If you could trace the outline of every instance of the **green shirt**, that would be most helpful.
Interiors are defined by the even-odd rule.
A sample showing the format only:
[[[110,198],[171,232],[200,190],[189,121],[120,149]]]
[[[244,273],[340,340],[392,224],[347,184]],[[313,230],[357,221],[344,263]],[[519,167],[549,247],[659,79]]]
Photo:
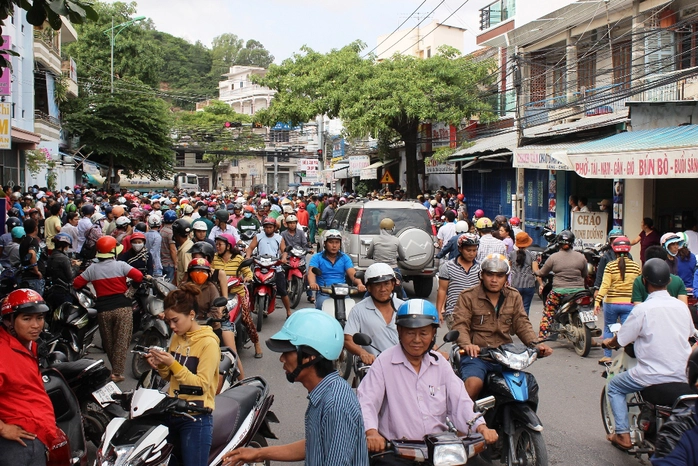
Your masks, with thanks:
[[[633,285],[631,303],[640,303],[645,301],[648,296],[647,290],[642,280],[642,274],[635,279]],[[682,279],[676,275],[671,274],[670,282],[667,287],[667,291],[672,297],[677,298],[681,295],[687,295],[685,285]]]

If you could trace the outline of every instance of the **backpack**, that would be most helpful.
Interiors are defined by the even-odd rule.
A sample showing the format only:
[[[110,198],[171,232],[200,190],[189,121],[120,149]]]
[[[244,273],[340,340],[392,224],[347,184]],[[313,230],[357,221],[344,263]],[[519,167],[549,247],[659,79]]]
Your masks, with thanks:
[[[85,234],[85,241],[81,250],[80,253],[83,259],[88,261],[94,259],[96,255],[96,241],[91,238],[91,233],[95,226],[92,226]]]

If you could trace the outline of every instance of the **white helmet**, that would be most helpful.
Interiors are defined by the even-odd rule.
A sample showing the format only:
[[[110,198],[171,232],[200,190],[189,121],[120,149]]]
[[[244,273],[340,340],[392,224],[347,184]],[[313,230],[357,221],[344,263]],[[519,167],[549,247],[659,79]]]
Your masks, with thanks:
[[[395,273],[392,267],[384,263],[375,263],[370,266],[367,269],[364,276],[364,280],[366,285],[374,283],[379,283],[387,281],[396,279]]]
[[[466,233],[469,231],[469,227],[467,222],[463,220],[461,220],[456,223],[455,228],[456,233]]]
[[[122,196],[118,198],[117,201],[120,204],[125,204],[126,202],[126,198]]]
[[[128,217],[124,216],[123,216],[116,219],[116,226],[119,227],[123,227],[128,225],[132,222],[131,221]]]
[[[161,218],[160,216],[155,214],[151,214],[148,218],[148,225],[152,228],[159,227],[161,224]]]
[[[291,214],[286,217],[286,223],[293,222],[298,222],[298,218],[295,215]]]
[[[192,230],[206,231],[209,229],[208,228],[205,222],[201,221],[195,221],[192,226]]]
[[[182,208],[184,215],[188,215],[192,214],[194,209],[193,208],[190,204],[185,204]]]
[[[95,224],[102,220],[106,218],[104,214],[97,212],[92,215],[91,220],[92,223]]]

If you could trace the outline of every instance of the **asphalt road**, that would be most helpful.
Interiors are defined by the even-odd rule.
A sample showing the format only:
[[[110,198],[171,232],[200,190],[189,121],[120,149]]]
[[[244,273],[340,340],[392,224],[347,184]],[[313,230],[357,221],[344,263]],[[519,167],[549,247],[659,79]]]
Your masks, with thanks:
[[[601,377],[602,369],[596,362],[602,355],[601,348],[593,348],[588,358],[579,358],[570,345],[562,342],[554,342],[549,344],[555,351],[551,357],[538,361],[528,369],[536,376],[540,387],[540,404],[538,412],[544,426],[544,436],[551,465],[581,465],[598,466],[648,464],[648,460],[640,461],[614,448],[606,441],[600,415],[599,402],[601,390],[605,380]],[[282,444],[292,442],[304,438],[304,415],[307,404],[307,393],[300,383],[290,384],[286,380],[277,355],[265,349],[263,359],[253,359],[254,350],[251,346],[239,351],[246,375],[261,375],[269,382],[275,399],[272,408],[281,422],[271,427],[280,440],[272,440],[270,444]],[[283,325],[285,314],[279,302],[275,311],[265,321],[261,336],[263,340],[269,338]],[[536,296],[531,307],[531,320],[536,330],[539,323],[542,307],[541,301]],[[129,378],[120,385],[123,390],[135,387],[135,380]],[[481,465],[488,463],[477,459],[468,464]],[[309,305],[303,296],[299,308]],[[89,357],[105,357],[95,351]],[[429,299],[434,303],[436,298],[435,290]],[[411,296],[412,288],[408,283],[407,290]]]

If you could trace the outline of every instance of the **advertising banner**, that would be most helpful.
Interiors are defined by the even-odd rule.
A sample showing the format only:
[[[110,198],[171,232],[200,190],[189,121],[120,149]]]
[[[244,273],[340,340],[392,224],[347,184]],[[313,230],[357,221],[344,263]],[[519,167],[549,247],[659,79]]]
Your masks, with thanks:
[[[8,68],[4,68],[2,75],[0,78],[0,96],[11,96],[11,70]],[[11,47],[11,36],[7,35],[2,35],[3,43],[0,47],[0,53],[1,55],[3,50],[9,50]],[[3,54],[6,58],[10,58],[7,55]]]
[[[572,230],[578,241],[581,240],[585,247],[593,246],[598,243],[606,243],[607,212],[572,212]]]
[[[546,170],[555,170],[572,171],[573,167],[569,166],[552,156],[554,151],[538,148],[538,149],[522,147],[513,151],[513,166],[516,168],[535,169]]]
[[[429,161],[425,161],[425,172],[427,175],[432,174],[456,174],[456,163],[441,163]]]
[[[673,178],[698,178],[698,147],[695,148],[670,150],[662,151],[633,152],[598,155],[568,155],[575,171],[581,176],[587,178],[595,178],[610,179],[619,178],[623,179],[644,178],[656,179]]]
[[[357,176],[361,176],[361,170],[370,165],[370,156],[349,156],[349,175],[353,177]]]
[[[0,149],[11,149],[11,103],[5,103],[0,103]]]

